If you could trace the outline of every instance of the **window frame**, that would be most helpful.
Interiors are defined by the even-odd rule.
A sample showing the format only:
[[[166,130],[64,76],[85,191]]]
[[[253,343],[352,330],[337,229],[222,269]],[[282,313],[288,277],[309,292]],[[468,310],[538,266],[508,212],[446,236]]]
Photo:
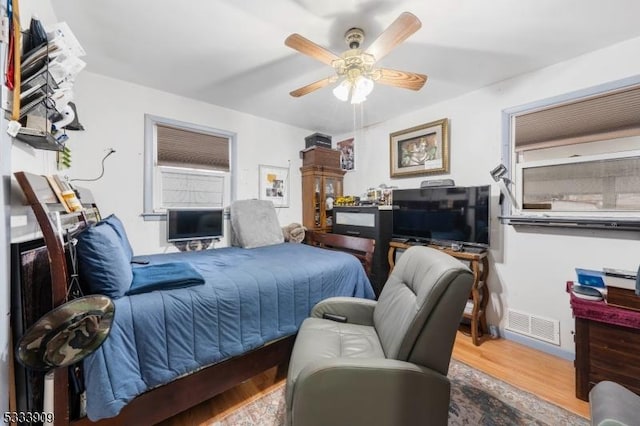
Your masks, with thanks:
[[[566,212],[557,212],[546,210],[544,212],[524,211],[521,207],[522,196],[521,192],[520,177],[518,171],[518,152],[515,146],[515,121],[518,116],[560,105],[575,102],[583,99],[600,95],[609,92],[623,89],[627,87],[638,86],[640,82],[640,75],[634,76],[602,84],[510,108],[504,109],[502,113],[502,128],[501,161],[507,170],[507,176],[512,183],[511,189],[515,192],[515,198],[521,206],[513,206],[508,196],[503,199],[499,217],[510,224],[510,219],[521,220],[528,217],[543,217],[559,218],[568,216]],[[611,211],[605,212],[581,212],[585,223],[610,216]],[[638,212],[624,212],[624,217],[638,219]],[[580,221],[581,217],[576,217],[574,221]]]
[[[237,177],[235,172],[236,158],[236,144],[237,134],[234,132],[210,127],[149,114],[145,114],[144,135],[144,160],[143,183],[143,212],[141,214],[145,221],[159,221],[166,220],[166,211],[158,211],[153,204],[157,195],[159,184],[156,179],[159,167],[164,167],[157,164],[157,125],[162,125],[179,128],[184,130],[210,134],[215,136],[228,138],[229,142],[229,171],[227,172],[229,176],[229,200],[232,201],[236,199]],[[184,170],[190,170],[188,167]]]

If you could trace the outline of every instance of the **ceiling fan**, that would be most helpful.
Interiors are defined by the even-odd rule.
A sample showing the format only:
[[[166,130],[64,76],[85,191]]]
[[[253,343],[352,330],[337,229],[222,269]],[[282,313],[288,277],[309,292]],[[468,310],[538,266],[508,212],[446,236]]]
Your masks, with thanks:
[[[421,27],[421,22],[416,16],[408,12],[404,12],[364,51],[360,47],[364,39],[364,31],[359,28],[351,28],[345,34],[345,40],[349,48],[339,56],[296,33],[289,36],[285,41],[285,45],[291,48],[333,67],[337,74],[320,80],[290,92],[291,96],[298,97],[308,94],[335,82],[342,80],[333,90],[334,96],[343,101],[350,100],[353,105],[366,100],[366,96],[373,90],[374,82],[387,85],[416,91],[421,89],[427,80],[427,76],[422,74],[376,67],[375,64]]]

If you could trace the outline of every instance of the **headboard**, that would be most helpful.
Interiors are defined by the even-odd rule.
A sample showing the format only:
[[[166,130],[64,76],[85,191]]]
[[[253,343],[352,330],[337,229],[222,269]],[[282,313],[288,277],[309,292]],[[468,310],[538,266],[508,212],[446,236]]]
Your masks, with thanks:
[[[64,303],[69,279],[64,247],[64,235],[68,232],[75,232],[92,222],[100,219],[99,212],[89,191],[85,190],[79,190],[82,210],[69,212],[63,200],[58,196],[45,176],[24,172],[16,172],[14,175],[24,194],[28,205],[32,208],[43,236],[45,244],[49,253],[52,285],[52,303],[54,307]]]
[[[39,225],[48,254],[51,277],[51,310],[67,301],[67,286],[70,280],[70,276],[67,269],[67,258],[65,252],[65,235],[77,232],[92,222],[100,219],[100,214],[89,191],[85,190],[78,190],[81,210],[70,212],[62,196],[57,195],[59,188],[54,191],[47,177],[25,172],[15,172],[15,177],[26,198],[27,204],[31,206]],[[66,368],[57,368],[54,373],[54,412],[57,423],[68,424],[69,418],[69,411],[67,395],[68,389],[68,377]],[[41,291],[48,291],[45,287]]]

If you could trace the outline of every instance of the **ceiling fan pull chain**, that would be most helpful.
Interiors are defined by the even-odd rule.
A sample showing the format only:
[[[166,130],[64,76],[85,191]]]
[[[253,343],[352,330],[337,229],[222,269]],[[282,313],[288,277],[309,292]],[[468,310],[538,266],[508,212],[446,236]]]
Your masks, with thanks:
[[[354,137],[356,136],[357,124],[357,116],[356,109],[357,105],[356,104],[352,104],[352,111],[353,125],[353,129]]]

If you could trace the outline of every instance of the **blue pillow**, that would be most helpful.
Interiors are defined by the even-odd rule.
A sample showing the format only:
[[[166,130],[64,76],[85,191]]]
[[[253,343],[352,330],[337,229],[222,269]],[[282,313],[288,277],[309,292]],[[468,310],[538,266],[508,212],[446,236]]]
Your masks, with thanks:
[[[121,220],[113,214],[98,223],[97,225],[105,224],[105,223],[112,227],[118,236],[129,260],[131,260],[133,256],[133,252],[132,247],[129,241],[123,224]]]
[[[169,263],[155,264],[133,268],[133,279],[130,289],[125,293],[128,295],[143,293],[158,290],[164,290],[182,288],[197,285],[202,285],[205,281],[201,274],[190,264],[186,262],[167,262]]]
[[[112,227],[104,224],[100,226],[92,226],[80,233],[77,237],[78,242],[76,248],[81,280],[92,294],[102,294],[114,298],[122,297],[131,285],[133,276],[129,256],[123,247],[120,237]]]

